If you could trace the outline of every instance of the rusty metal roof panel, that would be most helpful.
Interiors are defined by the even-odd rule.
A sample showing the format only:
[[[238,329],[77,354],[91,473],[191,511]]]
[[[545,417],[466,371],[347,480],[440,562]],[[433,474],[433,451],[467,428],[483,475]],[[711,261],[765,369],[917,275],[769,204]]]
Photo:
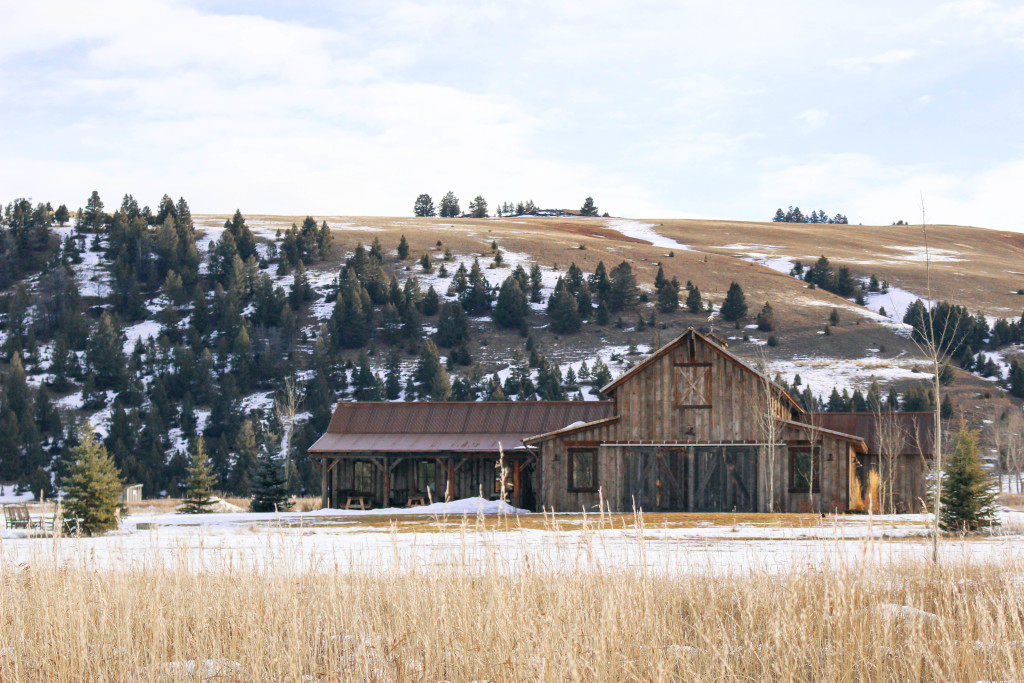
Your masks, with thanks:
[[[561,428],[576,422],[590,422],[614,415],[614,405],[609,402],[530,401],[526,402],[340,402],[335,409],[326,434],[310,448],[310,452],[381,451],[497,451],[499,442],[506,448],[521,447],[522,439]]]
[[[877,454],[879,450],[877,431],[877,414],[869,412],[863,413],[811,413],[809,419],[824,428],[858,436],[866,442],[869,454]],[[931,455],[932,449],[933,413],[883,412],[880,419],[891,417],[897,421],[898,428],[904,436],[902,454],[922,454]]]
[[[531,435],[524,433],[513,433],[493,434],[489,433],[415,434],[333,434],[327,433],[309,449],[309,453],[373,452],[498,452],[499,446],[506,452],[524,449],[522,441]]]

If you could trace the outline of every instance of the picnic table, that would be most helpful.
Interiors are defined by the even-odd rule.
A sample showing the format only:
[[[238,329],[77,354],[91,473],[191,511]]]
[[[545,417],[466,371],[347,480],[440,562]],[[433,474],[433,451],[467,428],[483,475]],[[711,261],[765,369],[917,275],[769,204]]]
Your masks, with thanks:
[[[71,534],[77,533],[79,520],[64,517],[58,505],[53,514],[35,515],[30,515],[27,504],[23,503],[9,503],[3,505],[4,517],[7,528],[14,529],[25,529],[31,533],[35,531],[52,536],[62,533]]]

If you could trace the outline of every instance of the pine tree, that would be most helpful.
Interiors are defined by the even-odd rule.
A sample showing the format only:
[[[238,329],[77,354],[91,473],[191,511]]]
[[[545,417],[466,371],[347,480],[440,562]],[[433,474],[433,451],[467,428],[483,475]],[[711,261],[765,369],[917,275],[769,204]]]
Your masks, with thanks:
[[[459,217],[461,213],[458,199],[453,191],[448,191],[441,200],[440,205],[440,217],[452,218]]]
[[[253,472],[252,493],[250,508],[251,512],[275,512],[288,510],[292,505],[289,499],[287,481],[285,469],[279,461],[270,450],[265,448],[261,452],[258,458]]]
[[[432,217],[436,215],[435,208],[432,199],[429,194],[419,194],[414,205],[414,215],[418,217]]]
[[[436,336],[438,345],[449,348],[453,347],[467,339],[469,334],[467,314],[458,302],[446,302],[441,308]]]
[[[406,238],[403,233],[401,236],[399,244],[397,248],[397,255],[398,259],[404,261],[409,257],[410,247]]]
[[[66,205],[62,203],[55,211],[53,217],[59,226],[63,227],[68,221],[70,217],[69,211]]]
[[[68,518],[79,519],[78,528],[83,534],[92,535],[116,528],[121,508],[122,486],[119,472],[102,444],[96,441],[91,427],[86,426],[80,434],[80,444],[73,452],[74,462],[63,484],[66,492],[65,505]]]
[[[575,333],[581,328],[581,320],[579,315],[577,302],[563,279],[559,278],[554,292],[548,300],[547,310],[552,330],[558,333]]]
[[[509,329],[517,329],[522,327],[525,322],[528,311],[528,305],[525,294],[521,288],[518,280],[513,276],[509,276],[502,284],[493,313],[493,320],[499,327]]]
[[[702,307],[702,296],[698,286],[694,286],[690,288],[686,301],[686,305],[690,313],[698,313]]]
[[[979,431],[970,429],[963,423],[954,437],[954,453],[945,470],[941,499],[941,525],[944,530],[962,533],[976,531],[983,527],[997,525],[995,494],[990,475],[983,470],[979,455],[978,439]]]
[[[482,196],[478,195],[469,203],[468,210],[471,217],[476,218],[483,218],[487,217],[488,206],[486,201]]]
[[[742,289],[738,283],[732,282],[721,308],[721,314],[723,319],[730,322],[734,322],[743,318],[747,313],[747,306]]]
[[[757,328],[761,331],[773,331],[775,328],[774,312],[769,302],[765,302],[764,306],[757,316],[756,319]]]
[[[598,208],[595,206],[593,198],[588,196],[586,197],[583,205],[581,208],[581,215],[593,217],[598,215]]]
[[[443,401],[448,399],[451,389],[449,376],[440,360],[440,356],[437,348],[432,341],[428,340],[423,344],[418,364],[415,373],[415,379],[418,384],[417,391],[418,395],[434,401]]]
[[[211,511],[207,509],[213,504],[213,488],[216,483],[216,477],[211,464],[207,456],[203,438],[199,437],[195,442],[190,464],[188,470],[186,497],[179,509],[181,513],[188,514],[205,513]]]
[[[655,285],[658,311],[667,312],[675,311],[678,307],[679,303],[679,295],[678,297],[679,284],[678,280],[674,277],[670,280],[666,278],[660,265],[655,281]]]
[[[639,288],[631,266],[628,261],[622,261],[619,265],[613,268],[609,275],[610,284],[607,296],[609,308],[614,312],[630,309],[635,306],[639,298]]]

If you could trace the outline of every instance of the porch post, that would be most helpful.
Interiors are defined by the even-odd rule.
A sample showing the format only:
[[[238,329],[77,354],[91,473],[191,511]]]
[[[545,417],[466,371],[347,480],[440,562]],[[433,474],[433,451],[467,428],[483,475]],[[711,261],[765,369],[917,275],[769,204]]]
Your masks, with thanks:
[[[321,508],[328,508],[328,482],[329,472],[327,469],[327,458],[323,457],[321,461]]]
[[[389,507],[390,503],[391,481],[390,456],[386,454],[384,456],[383,479],[383,488],[382,507]]]
[[[520,490],[521,472],[521,460],[516,459],[513,466],[513,484],[514,488],[513,497],[513,504],[516,508],[520,507],[521,494]]]

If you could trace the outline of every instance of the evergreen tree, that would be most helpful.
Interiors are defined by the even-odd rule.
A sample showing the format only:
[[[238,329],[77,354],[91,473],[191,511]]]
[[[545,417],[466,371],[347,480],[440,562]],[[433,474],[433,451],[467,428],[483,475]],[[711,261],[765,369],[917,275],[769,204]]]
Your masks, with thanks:
[[[698,286],[694,286],[690,288],[686,301],[686,305],[690,313],[698,313],[702,307],[702,296]]]
[[[401,236],[399,244],[397,248],[397,255],[398,259],[402,261],[406,260],[409,256],[410,251],[410,247],[406,238],[403,233]],[[431,211],[433,210],[431,206]]]
[[[582,216],[587,216],[592,217],[598,215],[598,208],[595,206],[593,198],[588,196],[585,200],[580,212]]]
[[[990,476],[983,468],[979,456],[978,437],[979,433],[963,424],[955,435],[953,445],[954,453],[945,469],[941,499],[941,525],[944,530],[962,533],[976,531],[984,527],[998,524],[996,513],[996,493]]]
[[[493,313],[493,320],[499,327],[507,329],[521,329],[525,323],[529,308],[526,297],[516,277],[510,275],[502,284]]]
[[[478,195],[469,203],[468,210],[471,217],[476,218],[483,218],[487,217],[488,206],[486,201],[482,196]]]
[[[237,494],[245,496],[250,494],[251,490],[253,473],[260,450],[252,420],[247,418],[242,424],[234,440],[233,448],[234,458],[230,471],[229,484],[231,490]]]
[[[63,227],[68,221],[70,217],[69,211],[66,205],[62,203],[55,211],[53,217],[60,227]]]
[[[559,278],[554,292],[549,299],[547,309],[552,330],[558,333],[571,333],[576,332],[582,327],[577,302],[563,279]]]
[[[178,511],[185,514],[205,513],[211,511],[207,509],[213,504],[213,489],[217,479],[206,453],[203,437],[199,437],[194,443],[190,464],[188,470],[186,497]]]
[[[399,398],[402,389],[401,376],[400,357],[399,353],[396,349],[392,349],[388,354],[386,366],[386,373],[384,387],[385,398],[388,400],[394,400]]]
[[[674,277],[670,280],[666,278],[660,265],[655,281],[655,285],[658,311],[667,312],[675,311],[679,305],[679,295],[678,297],[679,284],[678,280]]]
[[[742,289],[738,283],[732,281],[720,311],[723,319],[730,322],[734,322],[739,320],[746,316],[747,312],[747,306]]]
[[[529,287],[530,291],[530,301],[533,303],[541,303],[542,299],[542,271],[537,263],[533,263],[530,272],[529,277],[530,283]]]
[[[440,217],[452,218],[459,217],[461,214],[458,199],[453,191],[448,191],[441,200],[440,205]]]
[[[271,512],[286,511],[291,508],[292,504],[289,499],[286,474],[283,465],[269,449],[263,448],[260,453],[253,472],[252,493],[250,508],[251,512]]]
[[[765,302],[764,306],[757,316],[756,319],[757,328],[762,331],[773,331],[775,328],[774,312],[769,302]]]
[[[436,336],[437,344],[443,347],[452,348],[469,337],[468,319],[466,313],[462,306],[456,302],[446,302],[441,308]]]
[[[440,309],[440,299],[432,284],[430,285],[420,304],[420,308],[423,315],[430,316],[437,314]]]
[[[609,307],[613,312],[631,309],[636,305],[639,298],[639,288],[631,266],[627,261],[622,261],[619,265],[612,269],[609,275],[610,285],[607,295]]]
[[[417,392],[420,397],[435,401],[443,401],[448,399],[451,391],[451,386],[449,376],[440,360],[440,356],[437,347],[429,339],[423,344],[415,374],[415,379],[417,383]]]
[[[86,426],[80,435],[80,444],[73,452],[74,461],[64,482],[66,511],[69,518],[78,519],[78,528],[83,534],[92,535],[116,528],[121,507],[122,484],[118,470],[103,445],[96,441],[91,427]]]
[[[436,215],[435,208],[432,199],[429,194],[424,193],[418,196],[414,204],[414,215],[418,217],[432,217]]]

